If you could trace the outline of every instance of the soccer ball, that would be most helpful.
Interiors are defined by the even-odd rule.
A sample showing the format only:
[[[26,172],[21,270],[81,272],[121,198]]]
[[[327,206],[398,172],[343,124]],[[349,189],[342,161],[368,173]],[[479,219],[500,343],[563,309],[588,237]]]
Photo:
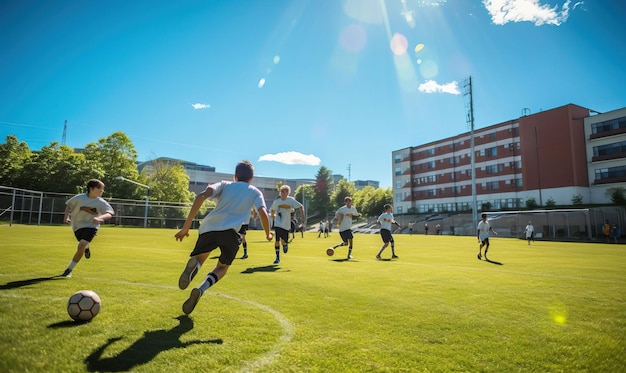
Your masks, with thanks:
[[[327,249],[326,252],[328,256],[333,256],[334,254],[334,249],[331,247]]]
[[[95,317],[99,313],[101,306],[101,299],[96,293],[90,290],[82,290],[75,293],[69,298],[67,306],[67,312],[72,319],[76,321],[88,321]]]

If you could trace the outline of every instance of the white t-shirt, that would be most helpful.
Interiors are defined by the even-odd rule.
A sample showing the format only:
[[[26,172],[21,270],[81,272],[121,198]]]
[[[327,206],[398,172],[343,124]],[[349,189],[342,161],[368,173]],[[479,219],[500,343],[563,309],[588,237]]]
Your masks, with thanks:
[[[291,229],[291,212],[304,206],[299,202],[292,196],[289,196],[284,200],[280,198],[276,199],[272,204],[270,208],[270,212],[274,212],[274,226],[282,228],[288,231]]]
[[[481,241],[489,237],[490,225],[487,221],[483,221],[481,220],[478,224],[477,231],[478,229],[479,237]]]
[[[93,225],[93,219],[98,216],[108,212],[113,215],[114,211],[110,204],[100,197],[90,198],[85,192],[74,196],[66,201],[66,205],[70,207],[71,226],[74,231],[83,228],[99,228],[100,224]],[[91,209],[95,214],[82,210],[83,207]]]
[[[238,232],[244,221],[249,218],[251,208],[259,209],[266,206],[262,193],[255,187],[247,182],[242,182],[222,181],[208,186],[213,190],[213,194],[211,198],[217,199],[217,205],[203,220],[199,230],[199,234],[214,231],[222,231],[232,229]]]
[[[336,215],[340,221],[339,232],[342,232],[351,229],[352,223],[352,218],[358,216],[359,214],[357,210],[353,205],[349,208],[345,205],[336,210]]]
[[[526,238],[530,238],[531,237],[533,232],[534,232],[534,226],[532,224],[528,224],[525,228],[526,236]]]
[[[385,229],[391,231],[392,222],[394,221],[394,218],[392,213],[384,212],[379,216],[377,220],[380,224],[381,225],[381,229]]]

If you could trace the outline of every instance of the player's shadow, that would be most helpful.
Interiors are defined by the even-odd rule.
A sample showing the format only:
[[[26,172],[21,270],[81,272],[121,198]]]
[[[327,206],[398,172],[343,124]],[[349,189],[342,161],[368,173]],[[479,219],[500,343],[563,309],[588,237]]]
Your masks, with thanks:
[[[248,268],[241,272],[243,274],[250,274],[258,272],[275,272],[279,270],[281,268],[277,265],[266,265],[268,266],[252,267]]]
[[[193,329],[193,321],[187,316],[178,316],[180,324],[170,330],[164,330],[146,331],[141,338],[124,350],[112,357],[100,358],[107,348],[114,343],[124,338],[122,337],[115,337],[111,338],[103,345],[95,350],[84,360],[87,370],[92,372],[96,371],[123,372],[135,370],[137,366],[148,363],[157,356],[160,352],[176,348],[185,348],[192,345],[199,344],[223,344],[223,339],[201,340],[194,340],[186,342],[181,342],[180,337],[185,333]]]
[[[56,280],[64,277],[56,276],[52,276],[50,277],[42,277],[23,280],[9,282],[0,286],[0,290],[6,290],[13,289],[36,284],[47,281]]]
[[[503,265],[503,263],[497,261],[493,261],[489,259],[485,258],[485,261],[492,264],[499,265]]]
[[[332,259],[332,261],[337,262],[342,262],[355,261],[354,259],[342,258],[338,258],[336,259]]]

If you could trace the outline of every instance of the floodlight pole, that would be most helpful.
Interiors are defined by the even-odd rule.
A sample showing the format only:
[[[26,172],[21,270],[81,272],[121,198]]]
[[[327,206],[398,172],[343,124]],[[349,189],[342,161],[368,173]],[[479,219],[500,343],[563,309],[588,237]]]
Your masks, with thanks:
[[[150,187],[147,185],[128,179],[122,176],[118,176],[117,175],[116,180],[121,180],[126,181],[139,186],[146,188],[145,212],[144,217],[144,228],[146,228],[147,227],[148,217],[149,197],[150,193]]]

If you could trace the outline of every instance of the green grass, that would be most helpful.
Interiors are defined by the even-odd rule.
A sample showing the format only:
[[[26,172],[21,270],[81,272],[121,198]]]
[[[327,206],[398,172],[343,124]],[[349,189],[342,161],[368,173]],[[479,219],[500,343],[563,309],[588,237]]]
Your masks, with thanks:
[[[623,245],[541,242],[529,246],[522,240],[493,238],[489,257],[503,265],[476,260],[476,238],[414,235],[395,235],[398,261],[376,261],[374,257],[380,245],[379,235],[356,235],[353,261],[344,261],[346,248],[338,248],[335,257],[327,257],[324,249],[340,241],[336,231],[327,240],[312,233],[296,238],[279,266],[273,267],[273,247],[257,230],[249,233],[249,260],[235,260],[228,274],[204,296],[190,317],[182,317],[181,305],[190,292],[177,289],[177,281],[197,236],[195,230],[184,243],[174,241],[174,230],[103,227],[92,245],[92,258],[78,263],[73,278],[50,278],[64,271],[77,246],[69,227],[0,225],[0,372],[44,371],[49,372],[113,371],[156,372],[222,371],[359,372],[441,371],[612,372],[626,370],[626,249]],[[68,296],[81,289],[95,290],[102,298],[102,311],[91,323],[73,323],[65,311]],[[211,258],[191,285],[196,287],[217,260]],[[382,257],[390,257],[389,247]]]

